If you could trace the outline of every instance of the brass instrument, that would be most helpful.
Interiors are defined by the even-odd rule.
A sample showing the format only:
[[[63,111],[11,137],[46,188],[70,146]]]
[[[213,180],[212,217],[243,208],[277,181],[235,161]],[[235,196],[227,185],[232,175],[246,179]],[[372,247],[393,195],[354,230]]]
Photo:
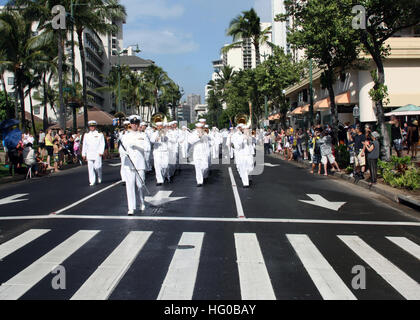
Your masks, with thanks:
[[[167,122],[167,116],[160,112],[153,115],[152,114],[151,121],[151,125],[152,127],[156,127],[156,123],[161,122]]]
[[[235,117],[235,121],[237,125],[242,124],[249,126],[251,126],[251,121],[250,117],[246,114],[239,114]]]

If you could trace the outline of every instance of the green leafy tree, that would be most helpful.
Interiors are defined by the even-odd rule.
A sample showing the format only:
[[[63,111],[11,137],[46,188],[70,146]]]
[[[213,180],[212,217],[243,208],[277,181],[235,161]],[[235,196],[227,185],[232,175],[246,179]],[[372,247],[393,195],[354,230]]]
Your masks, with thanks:
[[[361,5],[364,12],[355,12],[353,24],[363,45],[365,50],[370,54],[376,66],[376,72],[373,73],[374,87],[371,94],[376,106],[376,114],[383,138],[383,151],[386,161],[390,161],[391,157],[391,143],[385,121],[384,100],[386,100],[388,93],[385,84],[385,76],[384,61],[390,53],[390,48],[386,45],[386,41],[400,31],[419,24],[420,10],[420,0],[400,0],[396,1],[390,0],[352,0],[351,6]]]
[[[268,99],[272,109],[280,111],[283,127],[286,127],[286,115],[290,108],[290,106],[283,92],[283,90],[296,83],[303,77],[306,62],[304,61],[298,63],[294,62],[291,55],[286,55],[283,49],[276,46],[277,47],[273,47],[273,54],[256,69],[256,78],[260,94]]]
[[[333,117],[332,127],[336,141],[338,141],[338,111],[335,102],[334,82],[337,76],[337,72],[342,72],[352,66],[358,61],[360,42],[355,31],[352,27],[352,21],[350,4],[352,0],[313,0],[305,2],[299,2],[292,0],[287,0],[285,3],[287,14],[278,16],[277,20],[284,20],[288,17],[294,17],[294,25],[288,35],[288,39],[297,49],[304,49],[308,59],[313,59],[318,66],[323,70],[323,78],[329,94],[332,117]]]

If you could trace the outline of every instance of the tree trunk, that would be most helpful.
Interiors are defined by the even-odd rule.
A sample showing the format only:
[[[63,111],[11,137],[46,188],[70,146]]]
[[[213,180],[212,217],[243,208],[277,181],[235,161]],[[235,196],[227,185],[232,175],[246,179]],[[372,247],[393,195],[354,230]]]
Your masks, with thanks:
[[[59,41],[58,42],[58,62],[59,92],[59,122],[61,129],[66,130],[66,108],[64,103],[63,94],[63,74],[62,70],[63,64],[63,55],[64,47],[62,34],[61,30],[58,30]]]
[[[33,103],[31,94],[32,89],[30,87],[29,89],[29,93],[30,109],[31,117],[33,133],[34,133],[34,137],[37,137],[37,133],[35,124],[35,120],[33,107]]]
[[[6,109],[6,117],[7,119],[11,119],[16,117],[11,110],[10,106],[9,105],[9,99],[6,85],[5,83],[3,73],[2,75],[1,73],[0,78],[2,84],[2,88],[5,95]]]
[[[21,111],[21,127],[22,131],[26,131],[26,125],[25,106],[25,102],[24,89],[22,86],[22,81],[20,81],[18,80],[17,88],[19,96]],[[20,79],[20,78],[21,77],[17,78]]]
[[[254,40],[254,44],[256,57],[256,66],[259,66],[261,64],[260,47],[258,41],[259,40]]]
[[[81,58],[82,70],[83,93],[83,105],[84,115],[85,129],[88,129],[88,116],[87,97],[87,93],[86,72],[86,62],[84,49],[83,40],[83,29],[78,29],[77,31],[79,46],[79,50]]]
[[[334,75],[333,70],[329,69],[325,71],[325,73],[327,81],[327,88],[329,95],[330,100],[330,104],[332,119],[332,125],[333,137],[336,145],[338,142],[338,122],[339,124],[338,116],[338,112],[335,101],[335,94],[333,86]]]
[[[47,73],[44,73],[44,75],[42,79],[44,90],[44,102],[43,100],[44,108],[44,114],[42,122],[43,122],[43,126],[44,132],[47,130],[48,126],[48,109],[47,90],[47,81],[46,76],[47,78]]]
[[[383,139],[382,147],[382,153],[386,161],[391,161],[391,143],[387,128],[385,121],[385,114],[382,100],[375,102],[376,108],[376,115]],[[381,61],[377,64],[378,70],[378,82],[375,86],[375,89],[381,85],[385,85],[385,76],[384,67],[381,59],[378,60]]]

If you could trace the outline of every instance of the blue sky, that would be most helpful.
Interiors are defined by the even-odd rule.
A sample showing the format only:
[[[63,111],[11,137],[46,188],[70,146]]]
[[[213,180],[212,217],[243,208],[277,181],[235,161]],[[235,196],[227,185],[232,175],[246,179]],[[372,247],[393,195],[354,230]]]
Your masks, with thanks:
[[[166,71],[172,79],[184,89],[185,94],[183,98],[192,93],[200,94],[204,104],[204,88],[210,79],[213,71],[211,62],[220,58],[220,50],[223,45],[232,41],[224,35],[231,20],[242,12],[253,7],[260,16],[263,22],[271,22],[271,0],[119,0],[126,7],[128,16],[127,22],[124,26],[124,47],[138,43],[141,50],[140,57],[153,60]],[[5,4],[7,0],[0,0],[0,4]]]
[[[140,57],[153,60],[166,71],[172,79],[184,89],[185,94],[183,100],[190,93],[200,94],[204,104],[204,87],[210,79],[213,71],[211,62],[220,58],[220,48],[232,40],[224,35],[231,20],[242,12],[253,7],[259,14],[263,22],[271,20],[271,0],[136,0],[120,0],[126,7],[128,15],[127,22],[124,27],[124,46],[139,44],[141,50]]]

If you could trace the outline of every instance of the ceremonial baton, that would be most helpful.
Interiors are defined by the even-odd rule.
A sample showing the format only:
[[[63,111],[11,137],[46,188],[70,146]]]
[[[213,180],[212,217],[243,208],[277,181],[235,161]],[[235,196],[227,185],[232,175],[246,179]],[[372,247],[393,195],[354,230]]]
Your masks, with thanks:
[[[139,178],[143,185],[149,196],[151,196],[151,194],[146,185],[144,180],[142,178],[135,166],[126,149],[121,140],[120,139],[120,144],[126,153],[126,155],[130,161],[134,168]]]

